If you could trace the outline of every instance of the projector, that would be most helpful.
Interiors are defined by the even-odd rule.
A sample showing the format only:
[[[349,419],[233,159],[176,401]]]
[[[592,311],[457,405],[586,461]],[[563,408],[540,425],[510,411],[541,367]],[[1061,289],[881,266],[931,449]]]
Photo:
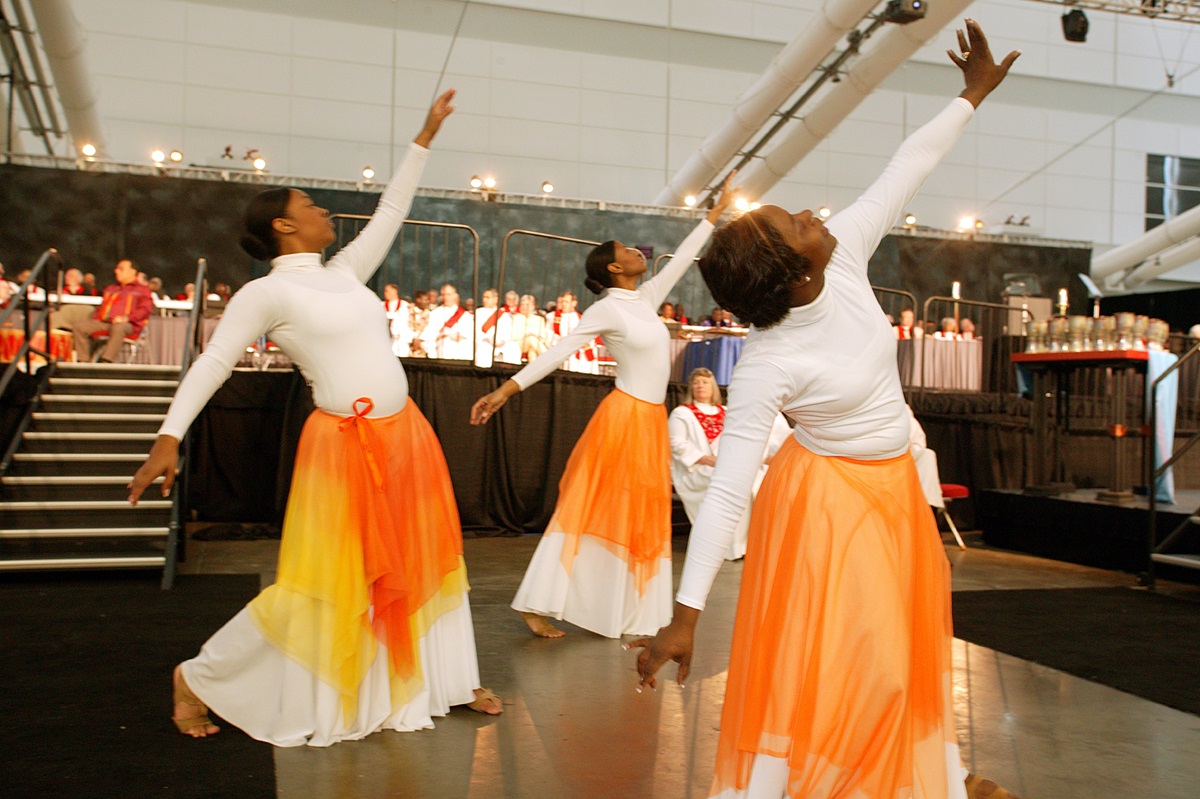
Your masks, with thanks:
[[[907,24],[924,18],[927,10],[926,0],[890,0],[881,16],[882,21],[898,24]]]

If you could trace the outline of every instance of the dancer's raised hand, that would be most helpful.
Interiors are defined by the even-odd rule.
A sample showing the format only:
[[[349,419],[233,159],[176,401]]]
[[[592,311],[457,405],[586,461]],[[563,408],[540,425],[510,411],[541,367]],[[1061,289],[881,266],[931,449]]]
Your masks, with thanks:
[[[737,170],[733,170],[724,180],[719,194],[712,208],[709,212],[706,217],[710,223],[715,225],[724,211],[732,204],[740,190],[740,186],[732,188],[732,181],[736,178]]]
[[[414,140],[416,144],[428,148],[444,121],[457,108],[452,103],[456,93],[456,89],[451,88],[438,97],[428,112],[423,128]]]
[[[963,71],[966,87],[960,96],[978,107],[985,97],[1003,81],[1012,65],[1021,54],[1019,50],[1011,51],[1000,64],[995,63],[985,35],[978,23],[972,19],[966,19],[965,24],[965,32],[961,29],[957,31],[960,54],[950,50],[946,51],[953,63]]]
[[[160,476],[165,478],[162,487],[162,497],[168,497],[175,481],[179,455],[179,441],[171,436],[159,435],[155,442],[147,459],[137,471],[128,486],[129,490],[128,500],[132,505],[136,505],[141,495],[148,486]]]

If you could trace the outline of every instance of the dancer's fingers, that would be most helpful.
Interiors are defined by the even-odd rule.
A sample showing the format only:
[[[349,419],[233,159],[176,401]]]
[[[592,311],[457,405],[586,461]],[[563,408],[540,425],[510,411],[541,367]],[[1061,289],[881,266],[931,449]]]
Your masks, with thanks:
[[[1022,53],[1018,50],[1014,50],[1007,55],[1001,63],[1000,67],[1006,75],[1013,64]]]
[[[967,55],[971,51],[971,47],[968,43],[967,34],[961,29],[957,29],[956,31],[960,52]]]
[[[168,467],[165,473],[162,489],[162,495],[164,498],[169,496],[175,482],[177,472],[175,467]]]
[[[961,69],[965,70],[967,61],[960,57],[959,54],[952,50],[948,49],[946,52],[954,64]]]
[[[686,679],[690,672],[691,655],[687,655],[680,660],[676,678],[677,684],[681,686],[684,686]]]

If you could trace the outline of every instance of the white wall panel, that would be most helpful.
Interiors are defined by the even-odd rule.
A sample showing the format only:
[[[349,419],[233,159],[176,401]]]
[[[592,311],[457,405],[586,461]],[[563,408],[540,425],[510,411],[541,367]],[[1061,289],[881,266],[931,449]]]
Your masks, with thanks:
[[[492,152],[504,155],[554,160],[577,161],[581,159],[580,135],[587,131],[579,126],[493,116],[490,127],[490,148]]]
[[[493,79],[491,83],[491,113],[500,116],[565,124],[578,125],[580,118],[580,92],[578,88]]]
[[[338,102],[293,96],[291,103],[291,130],[294,135],[362,143],[390,143],[392,109],[386,105],[373,105],[361,103]]]
[[[662,167],[665,150],[665,137],[661,134],[605,129],[582,128],[580,138],[580,160],[591,163],[619,166],[627,166],[658,170],[660,175],[664,174]]]
[[[293,20],[292,54],[301,58],[311,58],[390,67],[392,61],[393,36],[391,31],[373,26],[344,23],[330,20],[320,20],[298,17]],[[422,41],[434,37],[421,37]]]
[[[247,50],[191,45],[186,47],[186,82],[193,86],[286,95],[293,91],[292,73],[293,59],[289,56],[255,52]],[[294,88],[303,91],[304,85],[296,84]],[[305,63],[297,60],[296,65]]]
[[[666,116],[667,103],[664,98],[603,91],[584,90],[579,93],[579,122],[583,127],[602,128],[614,128],[635,131],[665,133],[667,121]],[[672,103],[672,111],[676,104]]]
[[[187,78],[185,67],[185,47],[177,41],[158,40],[127,35],[88,34],[87,61],[95,75],[129,78],[152,78],[164,82],[183,83]],[[7,83],[4,88],[7,93]]]
[[[314,58],[290,59],[292,68],[291,72],[292,94],[303,97],[372,104],[390,104],[393,76],[391,68]]]
[[[207,5],[198,1],[186,5],[186,41],[193,44],[242,49],[252,52],[287,54],[292,53],[292,18],[287,16]],[[148,3],[147,8],[153,8],[156,3]]]
[[[293,106],[292,99],[284,95],[188,86],[185,93],[185,124],[191,126],[241,129],[251,132],[286,134],[303,130],[293,128],[290,119],[290,111]]]

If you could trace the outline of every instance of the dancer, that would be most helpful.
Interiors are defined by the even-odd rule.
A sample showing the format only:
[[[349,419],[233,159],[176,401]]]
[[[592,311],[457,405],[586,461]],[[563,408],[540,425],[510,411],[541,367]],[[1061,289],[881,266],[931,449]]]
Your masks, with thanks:
[[[371,220],[358,237],[323,266],[320,253],[335,239],[328,213],[298,189],[274,189],[258,195],[248,206],[243,247],[254,257],[271,261],[271,274],[247,284],[231,301],[208,346],[182,382],[150,454],[129,485],[133,504],[151,482],[164,474],[163,496],[172,489],[180,439],[199,411],[228,376],[247,344],[266,334],[298,365],[310,383],[317,408],[307,421],[300,440],[281,542],[277,579],[207,641],[198,656],[176,667],[174,721],[182,733],[202,738],[219,730],[206,716],[207,706],[254,738],[281,746],[323,745],[360,738],[380,729],[411,730],[432,727],[432,718],[461,703],[490,714],[502,712],[498,698],[480,688],[458,516],[443,452],[430,426],[408,396],[406,374],[394,354],[378,298],[363,284],[382,262],[406,216],[431,141],[453,108],[453,89],[437,99]],[[320,296],[323,313],[311,313],[313,298]]]
[[[575,329],[495,391],[479,399],[471,410],[471,424],[485,424],[510,398],[553,372],[578,348],[600,335],[617,362],[616,388],[601,403],[572,452],[559,485],[558,503],[512,604],[537,636],[555,638],[564,635],[546,617],[565,620],[606,637],[653,632],[670,618],[671,608],[669,447],[664,402],[669,373],[668,333],[656,315],[658,306],[703,248],[730,199],[727,182],[712,210],[677,249],[674,259],[656,276],[638,288],[638,280],[648,267],[641,251],[610,240],[593,249],[586,260],[586,286],[602,298],[588,308]]]
[[[672,454],[671,463],[672,483],[690,521],[696,523],[700,506],[711,481],[720,446],[727,410],[722,403],[721,391],[712,372],[705,368],[696,368],[688,376],[688,390],[683,402],[670,412],[668,426]],[[790,434],[790,428],[782,414],[777,414],[752,487],[752,497],[756,494],[771,459]],[[737,560],[745,556],[750,513],[748,507],[738,525],[726,559]]]
[[[673,621],[653,638],[635,641],[641,685],[656,686],[656,672],[668,659],[679,663],[678,682],[686,680],[692,655],[694,627],[745,506],[773,418],[782,410],[797,423],[792,437],[775,457],[755,503],[735,623],[712,797],[779,797],[963,799],[966,795],[956,740],[951,693],[951,636],[949,566],[909,452],[909,420],[898,376],[895,339],[867,281],[868,258],[935,166],[955,143],[981,101],[1003,80],[1018,52],[996,65],[978,23],[968,20],[952,59],[963,71],[966,88],[945,110],[906,139],[879,179],[854,204],[825,224],[808,211],[793,215],[772,205],[746,215],[718,233],[700,268],[716,301],[753,327],[732,381],[730,410],[716,471],[691,536]]]

